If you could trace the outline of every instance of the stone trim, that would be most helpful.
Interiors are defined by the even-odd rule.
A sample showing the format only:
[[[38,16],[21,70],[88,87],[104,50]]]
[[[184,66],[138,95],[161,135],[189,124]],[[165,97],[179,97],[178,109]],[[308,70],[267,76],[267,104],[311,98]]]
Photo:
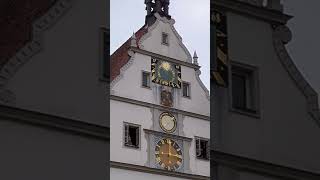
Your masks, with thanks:
[[[185,116],[188,116],[204,120],[209,121],[210,121],[210,117],[208,116],[195,113],[185,111],[173,108],[171,108],[163,107],[163,106],[150,103],[128,98],[114,95],[110,95],[110,100],[112,100],[119,101],[136,105],[143,106],[145,107],[158,109],[162,111],[169,111],[173,113],[176,113],[181,114]]]
[[[196,79],[200,85],[200,86],[203,90],[205,94],[207,99],[210,101],[210,93],[209,91],[200,78],[201,73],[200,69],[196,69],[198,70],[195,70],[195,75]]]
[[[305,97],[307,102],[307,108],[309,113],[314,120],[315,120],[319,127],[320,127],[320,111],[318,101],[318,94],[306,80],[301,73],[294,63],[286,49],[285,44],[289,42],[292,38],[292,34],[290,30],[287,26],[282,26],[282,25],[275,28],[273,34],[273,42],[275,50],[282,64],[292,79],[296,84],[299,89],[301,90]]]
[[[272,10],[262,7],[260,7],[243,2],[235,0],[213,0],[215,1],[211,1],[211,7],[213,7],[213,9],[228,10],[247,15],[252,16],[256,18],[276,24],[285,24],[293,17],[279,12],[281,11]]]
[[[93,124],[88,123],[70,119],[44,114],[37,112],[24,110],[16,108],[0,105],[0,115],[1,121],[12,121],[25,124],[34,126],[38,126],[44,128],[52,129],[82,136],[85,136],[106,141],[110,141],[109,127]]]
[[[200,66],[187,62],[186,62],[176,59],[168,57],[158,54],[151,52],[141,49],[135,47],[131,47],[130,50],[131,50],[138,53],[153,57],[165,60],[166,61],[172,62],[173,63],[182,65],[188,67],[195,69],[200,69]]]
[[[117,76],[116,77],[116,78],[112,80],[110,84],[110,88],[112,89],[116,83],[120,81],[121,78],[123,78],[124,74],[125,71],[132,65],[135,58],[134,53],[134,52],[129,49],[127,53],[128,53],[128,55],[130,58],[128,62],[123,66],[122,66],[120,70],[120,74]]]
[[[60,17],[64,15],[71,7],[73,0],[59,0],[49,9],[47,13],[33,23],[32,30],[33,36],[32,34],[33,39],[29,42],[12,57],[0,70],[0,101],[5,98],[1,95],[3,91],[5,91],[4,87],[5,87],[9,80],[9,79],[13,77],[15,73],[37,53],[41,51],[43,47],[43,32],[50,27],[56,23]],[[2,101],[5,103],[13,103],[11,102],[7,102],[8,100],[7,98],[6,101]],[[15,100],[12,97],[11,100]]]
[[[166,133],[160,131],[156,131],[148,129],[143,129],[146,134],[152,134],[164,137],[169,137],[175,139],[177,139],[190,142],[192,141],[192,138],[190,138],[182,136],[172,134]]]
[[[165,170],[152,168],[144,166],[137,165],[125,163],[120,162],[110,161],[110,167],[113,168],[122,169],[126,170],[135,171],[152,174],[167,176],[172,177],[182,178],[194,180],[210,180],[210,177],[206,176],[197,175],[184,173],[171,171],[167,171]]]
[[[211,150],[211,168],[215,168],[218,166],[223,167],[223,166],[237,170],[242,171],[250,172],[262,175],[263,176],[270,176],[280,178],[287,179],[302,180],[300,179],[309,180],[316,180],[320,179],[320,174],[315,173],[302,170],[284,166],[279,165],[265,162],[247,158],[242,157],[213,150]]]

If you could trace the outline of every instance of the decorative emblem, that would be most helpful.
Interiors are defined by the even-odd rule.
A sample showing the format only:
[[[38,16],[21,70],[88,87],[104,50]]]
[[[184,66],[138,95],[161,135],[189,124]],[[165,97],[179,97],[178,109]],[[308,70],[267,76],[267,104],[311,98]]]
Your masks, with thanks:
[[[179,145],[174,141],[168,138],[166,138],[159,141],[158,142],[155,148],[155,153],[156,163],[162,168],[166,170],[173,171],[175,171],[181,167],[183,158],[182,154],[182,150],[181,150]]]
[[[159,123],[162,130],[168,133],[171,133],[175,131],[177,125],[176,118],[171,114],[167,112],[160,114]]]
[[[172,94],[170,90],[167,89],[169,88],[162,88],[161,95],[161,105],[169,107],[172,107],[173,105],[173,99]]]
[[[152,78],[152,82],[166,86],[172,87],[175,88],[181,88],[181,82],[182,84],[181,75],[181,66],[179,65],[174,65],[166,61],[161,61],[154,58],[152,58],[151,61],[151,68]]]
[[[228,47],[227,26],[226,15],[222,13],[217,11],[213,11],[213,14],[211,20],[211,24],[213,27],[211,33],[211,37],[213,37],[214,46],[210,46],[212,47],[211,51],[213,55],[213,70],[212,77],[214,81],[218,86],[227,87],[228,87]]]

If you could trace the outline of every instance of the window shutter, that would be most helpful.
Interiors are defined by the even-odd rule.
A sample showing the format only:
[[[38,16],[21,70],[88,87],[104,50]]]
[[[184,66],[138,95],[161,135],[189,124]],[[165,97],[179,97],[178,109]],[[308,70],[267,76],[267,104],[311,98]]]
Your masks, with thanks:
[[[201,154],[200,141],[200,139],[196,139],[196,155],[198,158]]]
[[[125,144],[126,145],[128,145],[129,139],[129,127],[126,123],[125,125],[125,129],[124,136],[125,140],[124,138]]]
[[[135,146],[138,147],[139,147],[140,140],[139,137],[140,133],[139,132],[139,127],[137,127],[136,130],[136,142]]]

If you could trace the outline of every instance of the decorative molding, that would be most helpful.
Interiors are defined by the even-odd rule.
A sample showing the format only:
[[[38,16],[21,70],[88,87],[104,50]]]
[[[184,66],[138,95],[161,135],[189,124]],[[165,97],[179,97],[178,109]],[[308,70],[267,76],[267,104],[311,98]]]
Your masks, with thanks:
[[[281,11],[272,10],[262,7],[260,7],[236,0],[213,0],[215,1],[211,1],[211,7],[216,10],[228,10],[239,13],[248,15],[268,22],[272,24],[285,24],[293,17],[280,12]]]
[[[30,60],[32,56],[33,56],[42,50],[43,46],[43,32],[47,29],[55,24],[59,18],[67,12],[71,7],[73,0],[59,0],[49,9],[47,13],[33,23],[32,28],[32,40],[29,42],[22,48],[5,64],[3,66],[0,70],[0,93],[5,93],[2,91],[8,91],[4,89],[4,88],[8,82],[22,66]],[[2,101],[3,98],[0,98],[0,102],[7,103],[14,103],[10,102]],[[14,98],[11,98],[10,101],[14,101]]]
[[[152,134],[163,137],[167,137],[180,140],[191,142],[192,140],[192,138],[190,138],[186,137],[173,134],[165,133],[160,131],[156,131],[148,129],[143,129],[146,134]]]
[[[150,103],[128,98],[114,95],[110,95],[110,100],[112,100],[119,101],[136,105],[143,106],[145,107],[158,109],[162,111],[169,111],[173,113],[175,113],[182,114],[182,115],[196,118],[208,121],[210,121],[210,117],[208,116],[195,113],[185,111],[173,108],[168,108],[158,105]]]
[[[195,71],[195,75],[196,79],[200,85],[200,86],[203,90],[205,93],[207,100],[211,101],[210,100],[210,92],[209,91],[203,83],[201,79],[200,78],[201,71],[198,69],[196,70]]]
[[[306,98],[307,102],[307,108],[309,113],[319,126],[320,128],[320,113],[318,101],[318,94],[306,80],[296,66],[290,56],[286,49],[285,44],[289,42],[292,38],[292,34],[290,30],[287,26],[281,25],[282,26],[278,26],[274,29],[273,36],[273,42],[275,50],[282,64],[298,87],[302,92]]]
[[[192,64],[192,57],[190,53],[184,44],[183,45],[182,38],[178,33],[174,26],[175,22],[175,20],[173,19],[167,19],[166,17],[162,17],[157,13],[155,13],[154,16],[155,16],[157,20],[156,21],[152,26],[148,27],[148,33],[141,37],[140,41],[138,42],[139,46],[142,50],[146,50],[145,49],[142,44],[143,41],[147,39],[147,38],[151,36],[152,32],[152,30],[156,28],[161,20],[164,23],[168,23],[170,25],[171,29],[174,33],[176,37],[177,37],[179,41],[178,42],[181,47],[185,52],[187,55],[186,63],[187,62]]]
[[[142,49],[131,47],[130,50],[131,50],[138,53],[146,55],[157,58],[165,60],[169,62],[172,62],[173,63],[182,65],[188,67],[195,69],[200,69],[200,66],[187,62],[172,58],[168,57],[162,55],[147,51]]]
[[[110,141],[109,127],[93,124],[88,123],[70,119],[44,114],[37,112],[24,110],[16,108],[0,105],[0,115],[1,121],[13,121],[29,125],[52,129],[69,133],[76,134],[83,136],[92,137],[96,139],[100,139],[106,141]]]
[[[218,166],[222,167],[226,167],[241,171],[251,172],[256,174],[260,174],[264,176],[269,176],[281,178],[285,179],[302,180],[300,179],[307,180],[319,180],[320,178],[320,174],[315,173],[302,170],[284,166],[279,165],[265,162],[247,158],[242,157],[217,151],[211,150],[211,168],[217,167]]]
[[[128,54],[130,57],[129,61],[123,66],[122,66],[120,70],[120,74],[114,79],[112,80],[110,84],[110,88],[112,89],[116,83],[120,81],[120,79],[122,79],[124,75],[124,73],[133,63],[135,58],[134,56],[134,52],[129,49],[128,52]],[[113,94],[113,92],[111,89],[111,94]]]
[[[110,167],[113,168],[128,170],[133,171],[137,171],[139,172],[153,174],[166,176],[170,177],[174,177],[187,179],[196,180],[210,180],[210,177],[206,176],[197,175],[184,173],[172,171],[170,171],[159,169],[152,168],[144,166],[137,165],[125,163],[120,162],[110,161]]]

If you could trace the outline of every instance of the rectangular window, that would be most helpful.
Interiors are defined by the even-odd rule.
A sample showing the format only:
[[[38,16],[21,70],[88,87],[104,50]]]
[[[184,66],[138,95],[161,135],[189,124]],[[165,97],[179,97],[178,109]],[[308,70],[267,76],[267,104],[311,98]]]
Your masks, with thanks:
[[[147,87],[150,88],[150,73],[148,72],[142,72],[142,85],[143,87]]]
[[[140,144],[140,127],[139,125],[135,125],[127,123],[125,123],[124,126],[124,145],[128,147],[139,148]]]
[[[252,67],[247,66],[243,65],[239,65],[233,64],[232,67],[232,94],[231,92],[232,100],[232,106],[234,109],[249,113],[257,113],[257,103],[258,105],[257,97],[258,99],[257,83],[256,70]]]
[[[209,160],[210,158],[210,147],[209,140],[207,139],[196,137],[196,157],[199,159]]]
[[[166,33],[162,33],[162,44],[167,45],[169,45],[168,36],[168,34]]]
[[[183,82],[182,84],[183,96],[186,97],[190,97],[190,84],[186,82]]]

